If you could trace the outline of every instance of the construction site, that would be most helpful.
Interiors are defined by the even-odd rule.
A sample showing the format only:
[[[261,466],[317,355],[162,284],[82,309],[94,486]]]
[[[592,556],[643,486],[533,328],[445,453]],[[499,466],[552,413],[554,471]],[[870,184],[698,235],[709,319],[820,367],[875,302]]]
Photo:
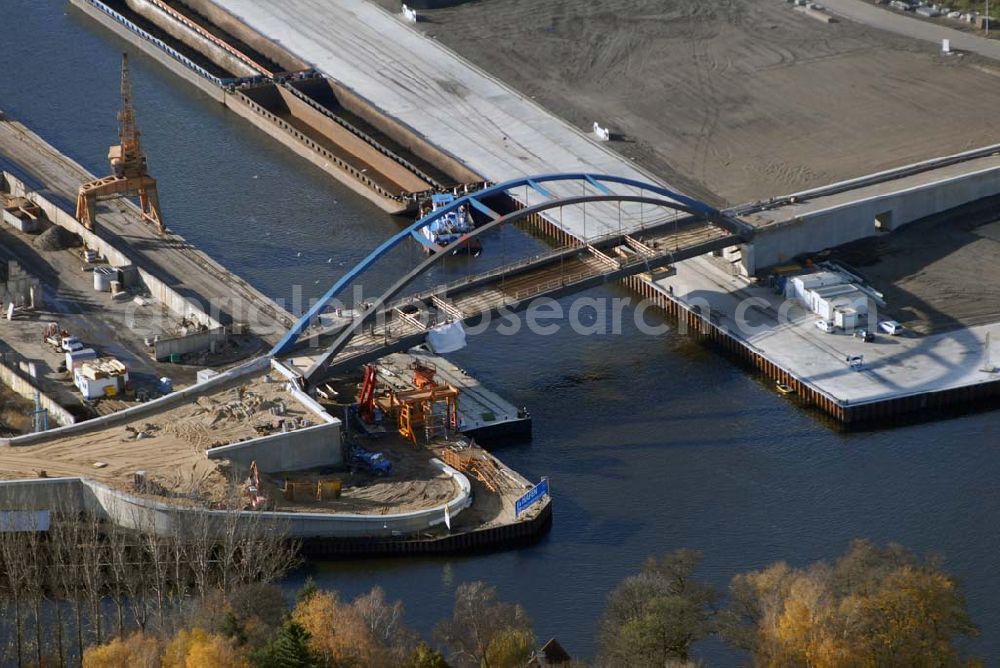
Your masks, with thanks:
[[[487,449],[531,438],[531,411],[504,398],[443,356],[466,347],[465,329],[608,283],[620,283],[761,372],[778,391],[847,425],[1000,395],[995,366],[981,362],[997,318],[992,286],[969,268],[998,260],[991,233],[1000,185],[992,88],[946,115],[931,104],[994,74],[995,65],[972,52],[959,55],[789,3],[614,3],[609,9],[559,2],[537,14],[534,2],[463,3],[422,22],[389,3],[229,0],[71,0],[74,10],[270,138],[395,219],[387,239],[355,253],[357,265],[332,277],[302,312],[292,313],[174,233],[141,139],[127,54],[121,60],[117,144],[109,136],[106,173],[91,174],[12,117],[0,119],[3,172],[4,383],[34,408],[0,452],[1,477],[47,490],[47,480],[71,477],[107,506],[114,497],[137,512],[219,511],[234,498],[241,513],[274,513],[321,554],[444,551],[539,537],[552,519],[548,478],[535,482],[509,468]],[[409,252],[411,264],[371,283],[389,286],[375,298],[345,297],[382,258]],[[502,22],[523,38],[484,53],[482,27]],[[508,256],[503,230],[532,237],[523,257]],[[935,254],[915,252],[913,238],[936,235]],[[933,132],[919,130],[915,108]]]
[[[48,147],[22,125],[5,120],[0,126],[7,156],[42,155],[42,159],[18,161],[31,179],[59,174],[44,190],[51,191],[75,172],[87,179],[77,187],[75,213],[70,215],[12,172],[4,172],[3,252],[6,260],[5,383],[34,405],[33,422],[11,421],[6,428],[36,432],[11,440],[0,455],[0,479],[37,481],[35,488],[5,489],[7,503],[45,504],[47,480],[78,479],[100,503],[128,504],[130,511],[105,509],[114,521],[127,524],[167,503],[179,511],[237,510],[286,517],[291,535],[312,541],[311,549],[333,554],[341,550],[386,550],[406,539],[418,541],[412,549],[454,549],[465,536],[523,534],[531,535],[548,522],[548,501],[524,513],[515,512],[515,502],[533,486],[459,431],[485,436],[530,433],[530,417],[481,386],[460,369],[428,354],[379,368],[368,364],[362,382],[332,380],[316,393],[322,404],[302,393],[289,370],[265,357],[246,363],[279,335],[291,316],[228,272],[232,285],[215,285],[207,295],[197,289],[211,284],[216,265],[170,233],[141,146],[132,100],[127,56],[122,58],[120,142],[108,151],[111,176],[94,179],[62,157],[62,173],[44,160]],[[180,251],[197,269],[182,275],[164,275],[162,251],[129,241],[137,234]],[[222,299],[235,286],[248,298]],[[120,236],[114,223],[130,225],[128,238]],[[361,538],[367,542],[329,543],[333,540]],[[440,362],[444,381],[435,377]]]
[[[3,343],[5,382],[9,385],[30,385],[40,390],[48,405],[40,407],[59,425],[125,408],[196,382],[198,369],[229,364],[260,352],[267,339],[291,317],[268,299],[168,232],[162,220],[154,178],[148,172],[133,109],[127,57],[123,57],[121,75],[121,111],[119,115],[119,143],[109,148],[110,177],[94,178],[60,155],[63,172],[53,168],[50,158],[58,155],[23,126],[10,121],[0,124],[5,153],[44,178],[53,173],[62,177],[46,183],[46,190],[64,201],[72,197],[77,201],[74,216],[9,172],[0,175],[0,196],[4,205],[4,223],[0,231],[6,310]],[[82,388],[77,369],[99,356],[120,367],[129,381],[105,386],[106,391],[94,392]],[[183,261],[178,265],[164,260],[166,247]],[[126,199],[132,195],[138,199],[137,207]],[[195,284],[199,275],[209,280]],[[129,240],[120,235],[127,228]]]

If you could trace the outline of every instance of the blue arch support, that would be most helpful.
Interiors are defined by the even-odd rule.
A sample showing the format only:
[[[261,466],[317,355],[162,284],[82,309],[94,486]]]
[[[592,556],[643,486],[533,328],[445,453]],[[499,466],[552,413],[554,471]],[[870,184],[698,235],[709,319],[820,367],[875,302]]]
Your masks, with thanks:
[[[605,184],[612,183],[642,189],[668,198],[736,233],[747,233],[746,224],[731,218],[709,205],[662,186],[625,177],[579,173],[555,173],[514,179],[482,189],[455,199],[452,203],[432,212],[390,237],[333,284],[330,288],[289,330],[270,352],[273,357],[289,352],[309,325],[341,292],[369,269],[380,259],[421,229],[465,205],[469,205],[480,211],[491,211],[481,200],[522,186],[526,186],[548,198],[553,199],[551,193],[539,184],[553,182],[583,182],[606,194],[612,193]]]

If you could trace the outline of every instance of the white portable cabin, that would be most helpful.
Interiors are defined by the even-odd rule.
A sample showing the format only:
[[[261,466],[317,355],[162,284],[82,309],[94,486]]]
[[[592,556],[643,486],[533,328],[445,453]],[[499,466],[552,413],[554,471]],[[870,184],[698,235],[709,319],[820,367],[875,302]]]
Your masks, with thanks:
[[[69,351],[65,353],[66,367],[68,371],[73,371],[87,361],[97,359],[97,352],[91,348],[84,348],[74,351]]]

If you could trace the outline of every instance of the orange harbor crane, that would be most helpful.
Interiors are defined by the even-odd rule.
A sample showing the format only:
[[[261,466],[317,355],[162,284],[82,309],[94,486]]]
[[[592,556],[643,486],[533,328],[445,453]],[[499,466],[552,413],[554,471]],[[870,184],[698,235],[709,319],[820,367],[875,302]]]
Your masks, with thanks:
[[[76,218],[89,230],[95,230],[95,208],[98,201],[122,197],[138,196],[143,219],[154,225],[159,235],[165,232],[159,205],[156,180],[148,174],[146,159],[142,151],[132,100],[132,92],[127,55],[123,53],[121,73],[121,88],[122,108],[118,115],[120,144],[109,147],[108,157],[113,174],[81,185],[78,192]]]

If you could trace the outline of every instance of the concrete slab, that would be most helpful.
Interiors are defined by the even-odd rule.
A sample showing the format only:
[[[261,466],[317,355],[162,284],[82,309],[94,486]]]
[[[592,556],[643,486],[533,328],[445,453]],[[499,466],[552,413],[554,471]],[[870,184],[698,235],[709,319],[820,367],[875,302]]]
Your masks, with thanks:
[[[260,32],[363,97],[487,179],[498,182],[534,174],[583,171],[624,176],[655,183],[657,179],[499,81],[375,5],[354,0],[288,0],[278,3],[255,0],[214,0],[218,4]],[[553,221],[580,238],[591,238],[619,230],[618,207],[610,205],[587,206],[586,214],[568,208],[561,219],[555,216]],[[647,205],[644,212],[637,207],[624,207],[624,230],[636,229],[653,215]],[[542,200],[541,195],[527,189],[515,196],[531,205]],[[570,190],[553,188],[555,195],[580,195],[583,188]]]
[[[828,195],[811,197],[809,191],[797,194],[798,203],[784,204],[776,208],[744,216],[745,221],[760,229],[786,225],[804,216],[812,215],[849,205],[894,195],[905,195],[921,190],[939,188],[951,183],[956,183],[978,174],[986,175],[995,182],[1000,182],[1000,152],[989,156],[945,166],[939,168],[870,185],[854,188]]]
[[[702,313],[710,308],[713,322],[728,329],[731,335],[747,343],[753,349],[806,384],[844,405],[855,405],[922,393],[997,381],[1000,375],[982,370],[988,358],[1000,366],[1000,322],[928,336],[889,336],[881,332],[871,344],[844,333],[824,333],[814,325],[818,317],[797,306],[788,308],[783,297],[766,288],[750,284],[710,258],[703,257],[677,264],[677,275],[656,283],[688,305],[701,305]],[[864,356],[864,365],[858,370],[853,369],[847,359],[857,355]],[[988,333],[991,342],[989,354],[986,346]],[[779,316],[787,309],[788,319]]]

